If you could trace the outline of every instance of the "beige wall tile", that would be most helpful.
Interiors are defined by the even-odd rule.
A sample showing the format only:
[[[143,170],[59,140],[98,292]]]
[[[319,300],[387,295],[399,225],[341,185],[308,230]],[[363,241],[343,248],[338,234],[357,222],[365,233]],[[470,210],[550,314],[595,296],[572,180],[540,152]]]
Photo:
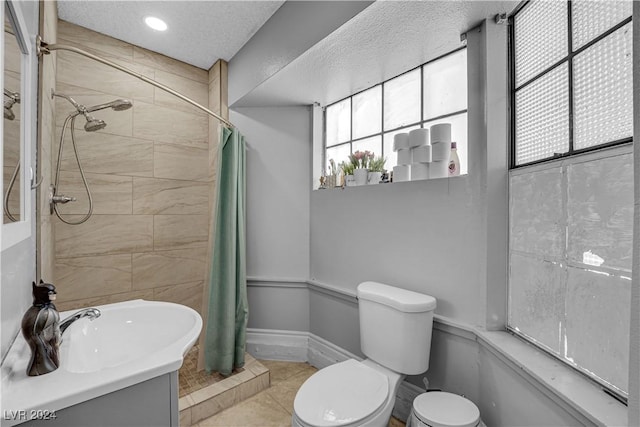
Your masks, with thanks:
[[[58,220],[55,221],[56,251],[58,257],[67,257],[108,254],[140,252],[151,251],[153,247],[153,216],[149,215],[93,215],[88,221],[80,225],[70,226]],[[69,215],[68,220],[78,220],[82,216],[74,215]]]
[[[116,93],[123,97],[148,102],[153,102],[153,86],[125,73],[76,54],[64,51],[58,51],[57,64],[57,78],[59,82],[111,93]],[[141,72],[147,75],[151,73],[152,69],[142,70],[134,64],[130,64],[117,59],[115,61],[137,72]]]
[[[209,178],[209,154],[208,149],[172,144],[154,142],[153,164],[154,168],[153,176],[157,178],[163,178],[199,181],[207,181]]]
[[[207,71],[185,63],[148,50],[134,46],[134,61],[140,64],[168,72],[183,76],[202,83],[208,83],[208,78]]]
[[[143,291],[133,291],[103,296],[56,303],[56,307],[60,312],[68,310],[76,310],[81,308],[114,303],[138,299],[153,300],[153,290],[145,290]]]
[[[208,215],[155,215],[153,231],[154,247],[154,251],[190,248],[199,248],[206,247],[208,239]]]
[[[199,182],[150,178],[133,178],[133,214],[200,214],[204,215],[208,214],[208,194],[209,188],[207,183]]]
[[[130,254],[122,255],[108,255],[88,257],[64,258],[57,258],[55,262],[55,277],[58,293],[58,298],[63,301],[89,298],[126,292],[131,290],[132,265]]]
[[[208,134],[207,119],[202,115],[180,111],[175,109],[143,102],[139,102],[134,105],[134,112],[133,135],[138,138],[170,143],[181,144],[206,149],[208,146]]]
[[[200,313],[202,308],[202,288],[203,284],[202,280],[197,282],[180,284],[159,288],[154,288],[153,293],[153,299],[157,301],[173,302],[187,306],[195,310]]]
[[[91,114],[97,118],[103,120],[107,123],[106,127],[98,132],[101,134],[105,133],[124,136],[132,136],[133,132],[133,108],[122,111],[115,111],[111,109],[100,110]],[[57,92],[70,96],[77,102],[88,107],[112,101],[116,99],[127,99],[124,96],[111,93],[102,92],[95,90],[59,82],[56,88]],[[69,113],[75,112],[74,107],[66,100],[59,97],[55,97],[56,109],[56,126],[61,127]],[[81,117],[77,117],[75,125],[78,135],[85,134],[84,127],[86,121]],[[133,99],[133,103],[138,102]],[[70,135],[66,137],[70,139]]]
[[[133,289],[139,289],[152,288],[189,282],[201,281],[204,280],[204,273],[206,248],[201,248],[164,251],[159,251],[148,253],[133,254]]]
[[[58,33],[59,43],[77,45],[81,45],[87,50],[98,55],[105,54],[122,58],[124,59],[133,60],[133,45],[80,26],[72,24],[66,21],[60,20],[58,23]]]
[[[220,83],[221,79],[220,70],[220,61],[217,61],[212,67],[209,71],[209,98],[209,108],[218,114],[220,114],[221,108],[221,88]]]
[[[205,107],[208,107],[208,84],[200,82],[171,73],[159,70],[155,70],[155,80],[185,95]],[[206,113],[198,109],[175,96],[155,87],[155,104],[164,106],[207,117]]]
[[[131,177],[105,174],[84,173],[92,196],[94,214],[132,214],[132,198],[133,186]],[[76,197],[77,200],[63,205],[59,205],[59,209],[62,214],[74,214],[85,215],[89,209],[89,202],[85,187],[79,172],[61,171],[57,194],[63,194],[67,196]]]
[[[85,171],[91,173],[144,176],[153,176],[153,142],[127,137],[107,134],[99,132],[87,133],[77,133],[76,141],[80,159]],[[77,171],[77,165],[70,139],[65,139],[65,144],[61,166],[61,170]],[[61,128],[57,128],[57,135],[60,136]],[[57,147],[53,157],[57,157]]]
[[[229,117],[228,102],[228,65],[226,61],[221,61],[220,78],[221,91],[220,95],[221,99],[220,104],[221,116],[226,119],[230,118]]]

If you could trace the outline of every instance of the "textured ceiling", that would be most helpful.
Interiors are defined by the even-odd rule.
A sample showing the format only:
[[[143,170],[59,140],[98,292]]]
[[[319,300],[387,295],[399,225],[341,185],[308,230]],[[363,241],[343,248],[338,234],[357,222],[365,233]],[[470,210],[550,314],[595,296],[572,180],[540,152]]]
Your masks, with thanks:
[[[316,102],[326,105],[400,74],[434,58],[460,47],[460,34],[500,12],[510,12],[518,5],[519,1],[377,1],[348,22],[293,61],[279,72],[233,104],[233,107],[261,106],[307,105]]]
[[[235,54],[271,16],[285,1],[138,1],[134,0],[120,1],[58,0],[58,18],[191,64],[207,70],[220,58],[229,61]],[[154,31],[145,25],[143,18],[150,15],[160,18],[167,23],[168,29],[163,32]]]

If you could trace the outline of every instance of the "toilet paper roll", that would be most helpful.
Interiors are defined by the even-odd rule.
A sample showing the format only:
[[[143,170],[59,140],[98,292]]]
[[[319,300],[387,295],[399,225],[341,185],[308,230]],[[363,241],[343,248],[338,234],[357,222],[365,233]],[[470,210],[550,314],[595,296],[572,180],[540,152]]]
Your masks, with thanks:
[[[440,142],[432,144],[432,161],[444,161],[448,162],[450,154],[451,146],[451,142]]]
[[[430,145],[421,146],[412,148],[412,163],[428,163],[432,162],[432,146]]]
[[[429,144],[429,130],[420,128],[421,129],[416,129],[409,132],[409,143],[410,147],[415,147],[427,145]]]
[[[409,181],[411,177],[411,165],[402,165],[398,166],[394,166],[393,169],[393,182],[398,182]]]
[[[442,123],[431,126],[430,131],[431,143],[442,142],[447,142],[447,143],[451,142],[451,123]]]
[[[408,148],[404,149],[401,149],[397,151],[397,161],[398,165],[407,165],[412,163],[412,150]]]
[[[429,179],[438,178],[443,178],[448,177],[448,161],[435,161],[429,164]]]
[[[406,149],[409,148],[409,134],[407,133],[399,133],[395,135],[394,134],[394,138],[393,151],[398,151],[402,149]]]
[[[430,163],[413,163],[411,166],[411,179],[412,181],[429,179],[430,175],[429,176]]]

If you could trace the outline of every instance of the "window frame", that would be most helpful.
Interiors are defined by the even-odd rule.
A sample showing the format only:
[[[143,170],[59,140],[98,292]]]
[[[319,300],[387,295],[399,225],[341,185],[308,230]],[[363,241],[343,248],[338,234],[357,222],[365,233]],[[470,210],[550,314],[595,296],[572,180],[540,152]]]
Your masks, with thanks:
[[[530,78],[516,87],[515,52],[515,16],[532,1],[529,0],[521,3],[508,17],[508,34],[509,98],[510,113],[509,150],[509,169],[515,169],[572,156],[605,149],[620,145],[633,143],[633,136],[580,149],[574,149],[574,119],[573,115],[574,107],[573,80],[573,60],[575,56],[586,50],[632,21],[634,16],[630,16],[574,51],[573,46],[573,30],[571,1],[568,1],[567,17],[568,21],[568,54],[545,69]],[[516,134],[515,130],[516,118],[516,92],[536,81],[566,62],[568,67],[569,127],[569,145],[567,153],[556,153],[548,157],[521,164],[516,164]]]
[[[323,139],[322,162],[322,171],[326,170],[327,164],[327,149],[343,146],[348,144],[350,153],[353,153],[353,143],[370,138],[376,137],[380,137],[381,149],[380,155],[384,157],[388,154],[384,152],[384,135],[388,133],[395,132],[403,129],[418,126],[423,129],[425,123],[463,114],[468,113],[468,105],[465,109],[433,117],[424,118],[424,67],[432,63],[463,50],[467,49],[466,45],[459,47],[397,75],[328,104],[323,107]],[[389,129],[384,129],[384,85],[388,82],[397,78],[415,71],[420,68],[420,121],[409,123],[393,128]],[[353,139],[353,98],[354,97],[377,86],[381,86],[381,115],[380,132]],[[332,106],[348,99],[351,99],[350,106],[350,119],[349,140],[329,146],[327,146],[327,109]]]

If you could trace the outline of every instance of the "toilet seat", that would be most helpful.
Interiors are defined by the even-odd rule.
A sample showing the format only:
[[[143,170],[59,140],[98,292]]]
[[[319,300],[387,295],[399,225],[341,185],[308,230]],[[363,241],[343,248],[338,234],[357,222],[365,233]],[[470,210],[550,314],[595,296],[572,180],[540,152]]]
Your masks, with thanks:
[[[363,421],[381,408],[387,400],[389,393],[389,385],[387,377],[379,372],[355,360],[351,359],[344,362],[335,364],[319,371],[310,377],[299,390],[294,401],[294,413],[305,424],[320,427],[345,426]]]

